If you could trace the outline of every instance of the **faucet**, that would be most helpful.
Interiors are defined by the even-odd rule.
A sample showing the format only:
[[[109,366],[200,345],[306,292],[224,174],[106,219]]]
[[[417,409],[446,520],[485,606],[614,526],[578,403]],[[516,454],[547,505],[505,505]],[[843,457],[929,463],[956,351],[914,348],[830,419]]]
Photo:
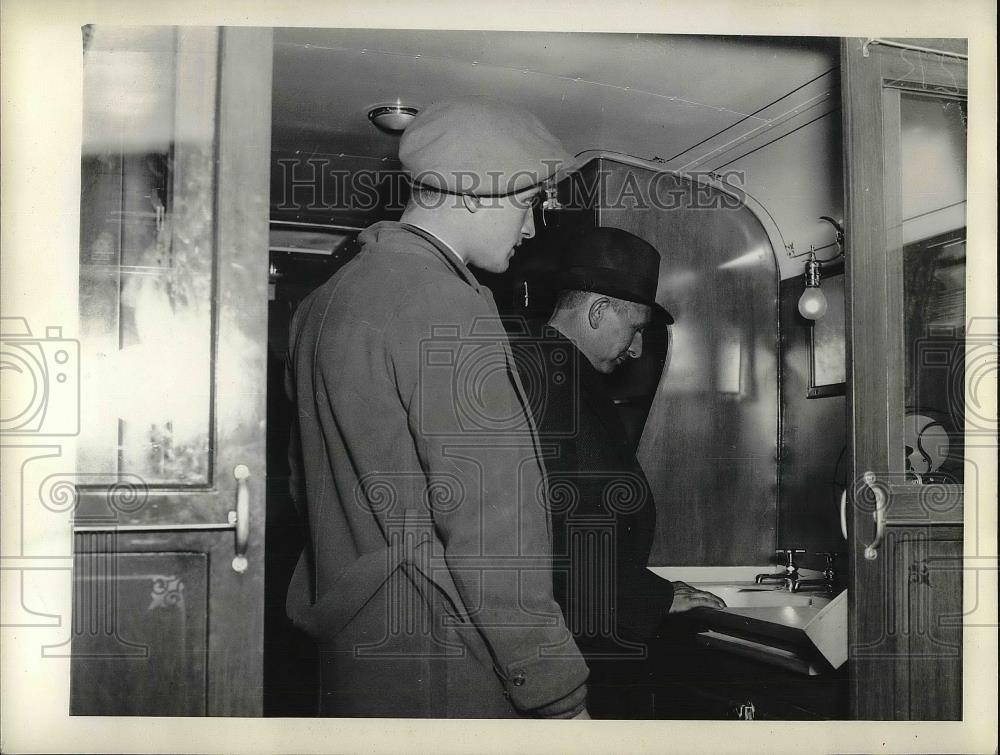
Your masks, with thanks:
[[[836,553],[828,552],[817,552],[817,555],[824,556],[826,560],[826,566],[823,572],[822,578],[816,579],[795,579],[789,587],[789,591],[797,592],[804,588],[812,588],[816,587],[827,592],[833,592],[836,574],[835,573],[835,563]]]
[[[794,562],[794,556],[805,552],[804,549],[776,549],[776,554],[781,555],[783,554],[786,560],[784,572],[767,573],[757,574],[755,580],[756,584],[761,584],[771,581],[782,583],[787,590],[792,591],[799,580],[798,573],[798,568]]]

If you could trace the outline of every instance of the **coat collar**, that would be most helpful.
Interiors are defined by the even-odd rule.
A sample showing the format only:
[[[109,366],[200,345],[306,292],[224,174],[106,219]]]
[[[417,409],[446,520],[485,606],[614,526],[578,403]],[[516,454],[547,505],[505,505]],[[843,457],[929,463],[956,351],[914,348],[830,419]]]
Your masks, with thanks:
[[[419,246],[437,258],[469,285],[478,293],[482,294],[483,290],[478,281],[469,269],[445,242],[427,230],[412,224],[395,221],[381,221],[370,226],[361,233],[359,240],[363,245],[375,240],[378,236],[385,233],[394,234],[406,234],[414,238]]]

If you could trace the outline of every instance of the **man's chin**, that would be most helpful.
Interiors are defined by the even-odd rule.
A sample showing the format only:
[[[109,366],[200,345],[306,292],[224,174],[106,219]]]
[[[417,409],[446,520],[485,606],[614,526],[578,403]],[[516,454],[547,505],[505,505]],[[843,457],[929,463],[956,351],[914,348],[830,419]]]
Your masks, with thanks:
[[[617,370],[625,363],[626,359],[624,358],[616,358],[611,360],[606,363],[606,369],[603,371],[607,374],[612,373]]]
[[[504,259],[498,262],[496,266],[491,269],[490,272],[497,273],[503,273],[507,271],[510,265],[510,262],[514,252],[513,249]]]

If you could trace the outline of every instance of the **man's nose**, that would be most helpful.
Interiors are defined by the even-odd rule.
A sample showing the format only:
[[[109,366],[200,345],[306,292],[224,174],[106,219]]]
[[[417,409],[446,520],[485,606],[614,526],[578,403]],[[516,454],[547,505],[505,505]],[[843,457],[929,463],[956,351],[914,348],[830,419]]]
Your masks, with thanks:
[[[533,238],[535,234],[534,211],[529,209],[526,215],[525,221],[522,227],[521,232],[523,238],[528,239]]]
[[[641,332],[637,332],[634,336],[627,352],[630,358],[636,359],[640,357],[642,353],[642,336]]]

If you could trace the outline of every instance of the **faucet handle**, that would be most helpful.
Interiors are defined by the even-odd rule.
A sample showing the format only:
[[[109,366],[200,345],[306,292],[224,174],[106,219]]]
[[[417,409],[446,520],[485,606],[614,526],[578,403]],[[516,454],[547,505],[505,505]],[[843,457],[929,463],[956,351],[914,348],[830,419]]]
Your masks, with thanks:
[[[823,573],[825,578],[832,581],[835,575],[835,566],[836,558],[841,554],[834,552],[817,552],[816,555],[825,557],[826,565]]]
[[[786,560],[785,569],[788,574],[797,573],[797,566],[794,561],[795,555],[805,553],[805,549],[793,548],[788,548],[784,549],[776,549],[775,553],[779,555],[784,555]]]

